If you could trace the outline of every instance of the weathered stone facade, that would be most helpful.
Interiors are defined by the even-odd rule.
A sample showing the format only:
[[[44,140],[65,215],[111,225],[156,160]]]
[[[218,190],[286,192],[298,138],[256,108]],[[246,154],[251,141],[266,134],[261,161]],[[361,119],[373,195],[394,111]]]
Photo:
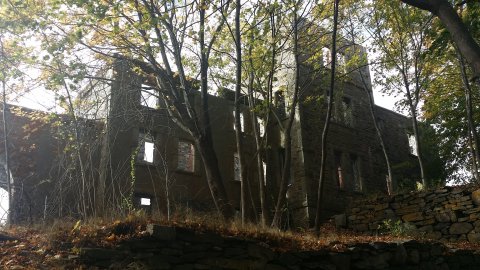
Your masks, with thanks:
[[[146,95],[149,87],[144,79],[131,70],[131,63],[125,60],[116,62],[107,111],[103,113],[107,118],[102,140],[90,159],[92,182],[96,188],[82,193],[89,198],[91,208],[86,210],[100,214],[103,209],[127,209],[130,197],[134,198],[134,207],[144,209],[150,213],[167,213],[178,207],[186,207],[204,210],[214,210],[202,163],[195,149],[193,139],[176,125],[155,95]],[[387,192],[385,164],[370,114],[367,91],[372,91],[368,69],[364,68],[351,73],[339,82],[337,88],[335,113],[328,136],[326,182],[321,206],[324,219],[343,211],[351,199],[362,194],[376,192]],[[320,142],[326,106],[326,79],[329,72],[327,68],[313,77],[309,73],[311,69],[306,63],[301,66],[302,91],[292,130],[292,170],[284,219],[290,226],[310,226],[314,219],[319,174]],[[214,145],[227,194],[235,208],[239,209],[240,193],[240,182],[236,180],[235,155],[236,149],[233,110],[234,102],[230,91],[226,90],[216,96],[209,96],[209,106]],[[276,118],[281,120],[266,127],[270,135],[265,158],[267,201],[271,209],[278,194],[284,155],[284,141],[279,123],[286,124],[285,102],[288,108],[289,96],[285,100],[277,99]],[[382,130],[392,164],[401,163],[415,158],[410,154],[407,136],[409,123],[408,118],[382,108],[375,106],[376,117],[382,121]],[[259,211],[256,155],[250,113],[247,106],[242,106],[243,131],[247,161],[249,216],[254,220]],[[277,80],[276,89],[290,89],[292,69],[287,69],[278,74],[283,80]],[[200,107],[200,94],[194,91],[190,98],[196,108]],[[367,87],[358,79],[361,70],[367,80]],[[48,176],[31,178],[39,183],[46,178],[56,180]],[[402,172],[394,176],[397,181],[407,176]],[[36,203],[39,207],[47,203]],[[352,57],[345,52],[345,58]],[[360,47],[359,53],[365,53]],[[101,137],[99,133],[92,137]],[[92,209],[94,204],[98,209]]]
[[[347,226],[352,229],[364,232],[368,231],[373,232],[377,232],[385,220],[399,221],[402,223],[408,223],[416,228],[417,231],[432,239],[446,241],[461,241],[480,242],[480,189],[470,186],[468,187],[447,187],[429,191],[405,193],[392,196],[380,196],[371,200],[366,199],[353,201],[352,207],[347,211]]]
[[[93,198],[89,197],[93,192],[95,182],[98,177],[97,172],[99,160],[99,155],[101,148],[99,143],[101,135],[102,126],[100,122],[77,118],[77,124],[81,131],[78,135],[78,141],[85,147],[81,149],[83,163],[85,191],[82,195],[82,177],[79,169],[78,158],[73,137],[74,123],[68,115],[51,114],[13,105],[8,105],[6,116],[8,134],[9,166],[11,178],[12,202],[10,209],[12,222],[17,223],[33,222],[37,220],[46,219],[68,215],[76,216],[80,211],[80,197],[91,202],[85,207],[89,214],[93,212]],[[2,169],[0,173],[0,187],[6,190],[7,184],[5,170],[5,148],[3,142],[0,146],[0,162]],[[1,124],[0,133],[3,141],[5,133]]]
[[[173,123],[164,108],[151,108],[141,105],[141,78],[129,71],[127,63],[119,64],[116,70],[116,80],[113,86],[108,135],[109,147],[109,165],[115,174],[104,178],[105,191],[100,194],[108,194],[108,181],[116,184],[123,183],[128,189],[132,168],[128,162],[138,147],[139,135],[149,133],[154,138],[155,150],[153,162],[137,161],[134,169],[135,175],[134,191],[138,204],[143,197],[150,200],[149,210],[165,212],[167,205],[182,205],[206,210],[212,207],[210,196],[201,162],[195,154],[193,170],[187,172],[179,168],[179,147],[181,142],[190,142],[193,146],[193,139]],[[385,163],[370,114],[367,91],[371,91],[368,69],[363,69],[368,82],[366,90],[360,80],[358,72],[350,74],[347,80],[339,82],[337,98],[342,107],[337,109],[328,136],[327,170],[322,211],[324,219],[344,210],[351,198],[358,195],[375,192],[387,192]],[[329,70],[325,70],[322,77],[309,79],[309,86],[302,90],[301,100],[297,109],[292,135],[292,170],[288,194],[288,206],[284,217],[293,226],[309,226],[313,223],[316,202],[319,170],[321,132],[323,127],[326,104],[324,96],[326,86],[324,79]],[[233,122],[233,97],[227,89],[217,96],[209,96],[209,111],[212,122],[214,145],[227,193],[238,210],[240,181],[236,181],[234,159],[236,149]],[[376,116],[380,119],[392,164],[414,160],[414,156],[410,154],[407,133],[409,125],[408,118],[375,105]],[[272,206],[277,195],[282,169],[284,150],[283,134],[277,123],[266,127],[270,135],[265,162],[267,198]],[[245,106],[242,110],[248,175],[250,199],[248,203],[251,214],[258,214],[257,185],[254,141],[249,111]],[[285,101],[277,100],[276,115],[284,125],[287,120],[284,104],[289,102],[287,97]],[[193,104],[198,108],[200,101],[199,95],[194,93],[191,98]],[[291,69],[282,73],[285,80],[289,80]],[[398,174],[394,178],[400,180],[406,175]],[[306,72],[302,80],[308,81]],[[307,72],[309,67],[304,67],[302,71]],[[279,80],[277,88],[282,86]],[[166,186],[168,190],[168,204],[167,199]]]

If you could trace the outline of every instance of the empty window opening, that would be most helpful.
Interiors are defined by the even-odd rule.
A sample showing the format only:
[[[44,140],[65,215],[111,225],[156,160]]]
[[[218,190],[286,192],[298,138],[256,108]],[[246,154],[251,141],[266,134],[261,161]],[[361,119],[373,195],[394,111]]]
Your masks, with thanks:
[[[345,72],[346,68],[346,57],[342,53],[338,53],[336,57],[337,61],[336,65],[338,68],[340,72]]]
[[[154,152],[155,148],[154,143],[154,139],[152,135],[148,133],[140,132],[139,135],[139,145],[138,156],[138,160],[141,161],[148,163],[153,163],[154,161]]]
[[[263,177],[265,187],[266,186],[267,180],[267,165],[265,161],[262,161]]]
[[[243,132],[244,130],[244,116],[242,112],[240,112],[240,131]],[[233,128],[235,131],[235,121],[236,123],[235,115],[235,111],[233,111],[233,119],[234,119],[233,124]]]
[[[350,157],[351,164],[352,168],[353,188],[353,190],[358,192],[362,191],[363,187],[362,186],[361,176],[360,169],[360,165],[358,156],[354,154],[351,154]]]
[[[414,134],[407,134],[408,140],[409,145],[410,153],[411,154],[415,156],[418,156],[418,152],[417,143]]]
[[[143,197],[141,198],[140,199],[140,205],[145,206],[150,206],[151,204],[151,200],[152,199]]]
[[[276,91],[274,94],[274,102],[277,110],[277,114],[278,118],[282,119],[286,117],[286,112],[285,99],[284,94],[280,91]]]
[[[328,48],[324,47],[323,49],[322,47],[322,55],[323,67],[328,68],[330,68],[331,58],[331,50]]]
[[[343,177],[342,166],[342,154],[340,151],[336,151],[334,152],[335,160],[335,174],[337,185],[339,189],[344,189],[345,185]]]
[[[348,98],[344,97],[342,100],[342,105],[343,119],[343,123],[347,125],[348,126],[352,126],[353,124],[353,118],[352,111],[351,100]]]
[[[334,113],[333,117],[334,119],[337,123],[341,123],[347,126],[352,127],[353,127],[353,112],[351,99],[347,97],[343,97],[341,103],[334,103]]]
[[[141,89],[141,105],[150,108],[152,108],[156,109],[157,108],[159,104],[158,102],[158,98],[156,94],[154,89],[148,85],[142,84]]]
[[[192,143],[184,141],[179,141],[178,144],[178,164],[177,168],[182,171],[189,172],[194,172],[195,168],[195,151],[194,146]]]
[[[258,124],[259,128],[259,133],[260,137],[263,137],[265,134],[265,121],[262,119],[257,117]]]
[[[238,153],[234,153],[234,180],[237,181],[241,181],[241,172],[240,159]]]

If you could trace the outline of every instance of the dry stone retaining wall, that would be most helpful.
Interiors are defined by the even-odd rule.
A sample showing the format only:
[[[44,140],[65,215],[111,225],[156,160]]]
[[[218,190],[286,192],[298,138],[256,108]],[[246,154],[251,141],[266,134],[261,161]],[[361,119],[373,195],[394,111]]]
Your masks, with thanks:
[[[414,192],[390,196],[378,197],[372,200],[363,199],[354,201],[353,207],[349,209],[346,215],[346,222],[348,227],[355,230],[364,232],[369,231],[373,232],[378,230],[380,225],[386,220],[399,221],[413,225],[418,231],[424,233],[426,237],[436,240],[452,241],[467,240],[471,242],[480,242],[480,187],[475,188],[471,187],[447,187],[435,190],[422,192]]]
[[[201,233],[189,229],[150,225],[148,229],[149,235],[141,239],[125,241],[114,249],[98,248],[83,248],[80,253],[80,259],[89,267],[97,267],[94,269],[180,269],[184,270],[203,269],[227,269],[246,270],[251,269],[284,270],[320,269],[327,270],[370,269],[437,269],[441,270],[456,269],[477,269],[480,264],[480,256],[468,251],[453,251],[438,243],[423,243],[412,241],[393,243],[377,242],[373,243],[345,245],[334,243],[327,249],[312,251],[295,251],[295,247],[287,247],[291,250],[287,252],[276,251],[264,243],[237,237],[222,237],[213,233]]]

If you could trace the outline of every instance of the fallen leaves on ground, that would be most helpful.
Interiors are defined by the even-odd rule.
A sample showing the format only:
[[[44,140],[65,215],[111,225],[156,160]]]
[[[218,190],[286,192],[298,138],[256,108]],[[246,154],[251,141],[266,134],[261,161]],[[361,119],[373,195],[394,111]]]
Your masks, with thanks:
[[[280,252],[291,250],[315,250],[322,249],[337,252],[343,252],[350,246],[361,243],[384,242],[394,242],[408,240],[404,238],[394,237],[387,235],[367,235],[355,233],[350,231],[338,230],[333,226],[328,224],[322,227],[319,238],[309,231],[283,231],[253,226],[217,226],[206,225],[196,220],[174,222],[138,220],[134,218],[128,218],[124,220],[107,223],[100,222],[84,225],[80,221],[63,226],[55,226],[39,230],[29,229],[25,227],[15,227],[0,232],[0,256],[0,269],[91,269],[78,260],[78,255],[81,249],[87,247],[95,247],[112,248],[123,241],[134,238],[140,238],[146,235],[146,224],[150,222],[179,227],[188,228],[200,232],[209,232],[219,234],[228,237],[236,237],[256,240],[260,245],[268,247]],[[456,249],[480,250],[480,245],[466,242],[448,243],[448,247]]]

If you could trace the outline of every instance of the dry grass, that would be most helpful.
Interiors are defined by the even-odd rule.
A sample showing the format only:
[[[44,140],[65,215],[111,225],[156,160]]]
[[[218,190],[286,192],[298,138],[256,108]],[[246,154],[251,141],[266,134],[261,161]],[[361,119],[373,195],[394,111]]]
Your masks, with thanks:
[[[234,237],[254,240],[258,243],[280,252],[292,250],[317,250],[321,249],[340,252],[346,250],[349,246],[359,243],[384,242],[394,242],[408,240],[404,237],[395,237],[387,235],[366,235],[344,230],[339,230],[330,224],[324,224],[318,237],[312,231],[284,231],[249,223],[243,224],[238,220],[227,222],[215,214],[207,213],[199,214],[186,211],[177,213],[170,221],[163,217],[148,217],[142,212],[137,212],[120,219],[93,219],[83,222],[70,219],[57,220],[52,223],[26,227],[18,226],[5,230],[7,234],[19,240],[0,242],[0,259],[0,268],[9,268],[13,265],[30,265],[34,269],[52,269],[65,258],[76,253],[83,247],[113,247],[123,240],[145,237],[146,233],[146,227],[147,223],[153,223],[193,229],[198,232],[210,232],[217,233],[226,237]],[[480,244],[462,243],[448,243],[448,247],[460,249],[480,250]],[[75,268],[74,261],[64,259],[63,263],[70,263]]]

